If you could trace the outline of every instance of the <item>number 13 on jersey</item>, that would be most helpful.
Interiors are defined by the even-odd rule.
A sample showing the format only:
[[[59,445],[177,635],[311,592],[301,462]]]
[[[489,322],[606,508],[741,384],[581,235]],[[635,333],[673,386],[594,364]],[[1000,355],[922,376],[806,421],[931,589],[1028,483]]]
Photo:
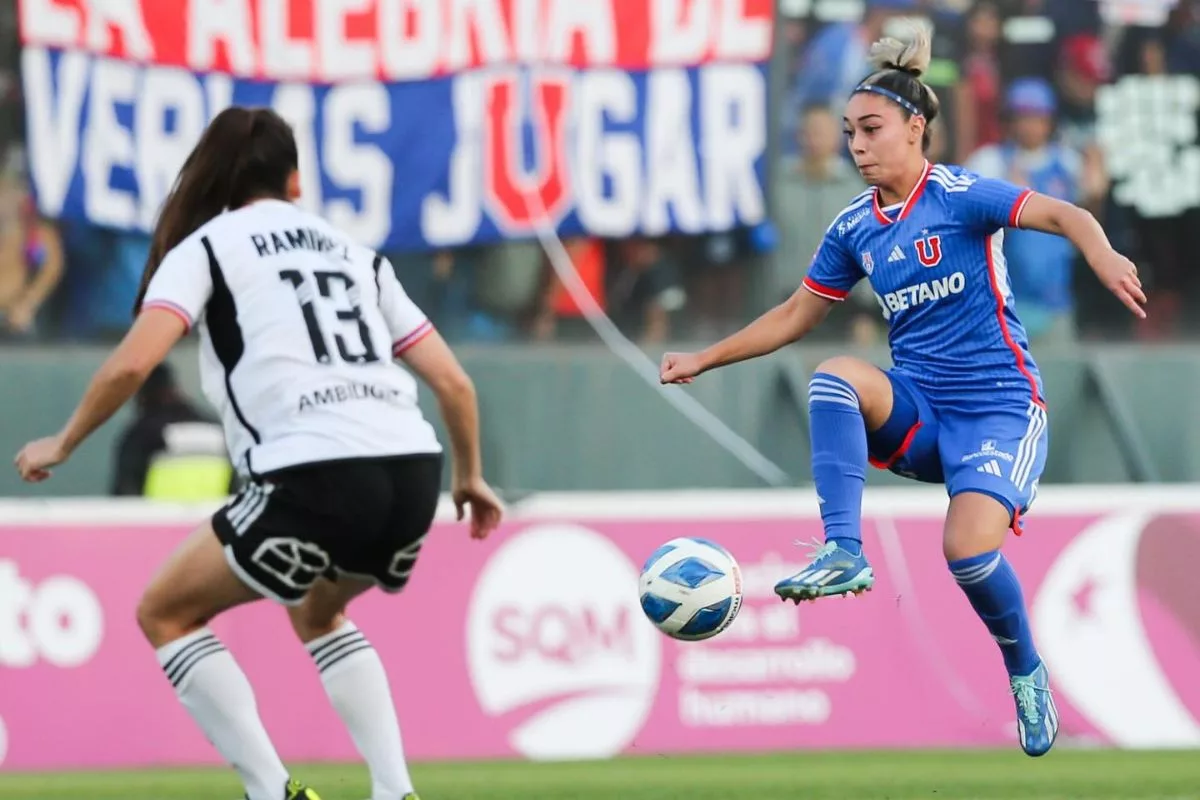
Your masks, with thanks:
[[[378,362],[379,358],[368,326],[362,315],[358,286],[348,274],[333,270],[313,270],[311,281],[300,270],[283,270],[278,274],[281,280],[291,285],[298,300],[315,358],[320,364],[329,364],[333,361],[327,336],[321,325],[322,314],[319,309],[331,308],[340,325],[332,338],[340,361],[349,364],[364,364]]]

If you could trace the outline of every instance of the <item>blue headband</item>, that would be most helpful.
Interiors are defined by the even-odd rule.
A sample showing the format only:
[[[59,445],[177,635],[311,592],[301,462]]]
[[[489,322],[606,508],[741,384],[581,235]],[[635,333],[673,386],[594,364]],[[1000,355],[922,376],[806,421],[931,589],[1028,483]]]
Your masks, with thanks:
[[[854,89],[853,94],[864,92],[870,92],[878,94],[892,100],[908,111],[912,114],[918,116],[924,116],[917,106],[900,95],[892,91],[874,84],[861,84]]]

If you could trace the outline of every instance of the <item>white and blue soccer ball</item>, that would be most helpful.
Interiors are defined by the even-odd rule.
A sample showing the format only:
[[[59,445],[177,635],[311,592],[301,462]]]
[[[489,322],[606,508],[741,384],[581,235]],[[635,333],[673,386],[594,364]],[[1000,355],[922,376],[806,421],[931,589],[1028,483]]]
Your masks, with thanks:
[[[739,611],[742,600],[742,578],[739,566],[730,552],[714,542],[700,538],[684,537],[671,540],[653,552],[643,566],[639,583],[641,607],[648,618],[667,636],[684,641],[698,641],[716,636],[731,624]]]

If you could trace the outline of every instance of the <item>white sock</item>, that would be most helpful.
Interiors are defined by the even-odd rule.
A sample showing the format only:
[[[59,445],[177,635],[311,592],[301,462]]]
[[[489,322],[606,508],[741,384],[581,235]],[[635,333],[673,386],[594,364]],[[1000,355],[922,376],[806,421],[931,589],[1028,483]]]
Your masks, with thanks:
[[[332,704],[348,729],[359,752],[368,765],[372,781],[372,800],[400,800],[413,789],[404,754],[399,725],[384,667],[376,651],[352,622],[347,621],[335,631],[310,642],[306,646],[313,658]]]
[[[289,776],[260,720],[253,691],[248,680],[232,656],[210,630],[204,628],[157,649],[158,660],[184,706],[212,744],[240,775],[250,800],[281,800]]]

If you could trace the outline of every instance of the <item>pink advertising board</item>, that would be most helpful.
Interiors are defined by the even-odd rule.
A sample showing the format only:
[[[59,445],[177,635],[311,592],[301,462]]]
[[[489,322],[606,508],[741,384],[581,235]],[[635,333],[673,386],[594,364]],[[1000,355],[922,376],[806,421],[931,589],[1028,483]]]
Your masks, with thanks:
[[[378,649],[389,670],[409,752],[413,758],[598,758],[612,755],[828,747],[1015,746],[1012,704],[999,654],[944,568],[939,542],[945,495],[922,489],[870,491],[863,536],[880,578],[873,593],[797,607],[777,601],[770,588],[778,578],[799,568],[806,551],[794,545],[822,534],[811,492],[540,495],[513,509],[503,531],[485,543],[471,542],[460,525],[442,519],[429,537],[408,592],[399,597],[367,596],[351,614]],[[215,763],[218,757],[180,708],[133,620],[138,594],[160,562],[205,510],[94,501],[0,502],[0,768],[12,770]],[[1200,490],[1046,488],[1022,535],[1005,550],[1024,580],[1036,634],[1054,680],[1066,740],[1125,747],[1200,747],[1200,596],[1189,571],[1200,558]],[[354,760],[353,746],[328,705],[314,668],[279,607],[264,601],[232,612],[213,626],[256,686],[262,716],[286,760]],[[730,547],[742,566],[746,593],[740,616],[723,635],[702,644],[667,640],[640,615],[635,584],[641,561],[663,541],[686,534],[712,538]],[[1137,681],[1136,706],[1120,689]]]

